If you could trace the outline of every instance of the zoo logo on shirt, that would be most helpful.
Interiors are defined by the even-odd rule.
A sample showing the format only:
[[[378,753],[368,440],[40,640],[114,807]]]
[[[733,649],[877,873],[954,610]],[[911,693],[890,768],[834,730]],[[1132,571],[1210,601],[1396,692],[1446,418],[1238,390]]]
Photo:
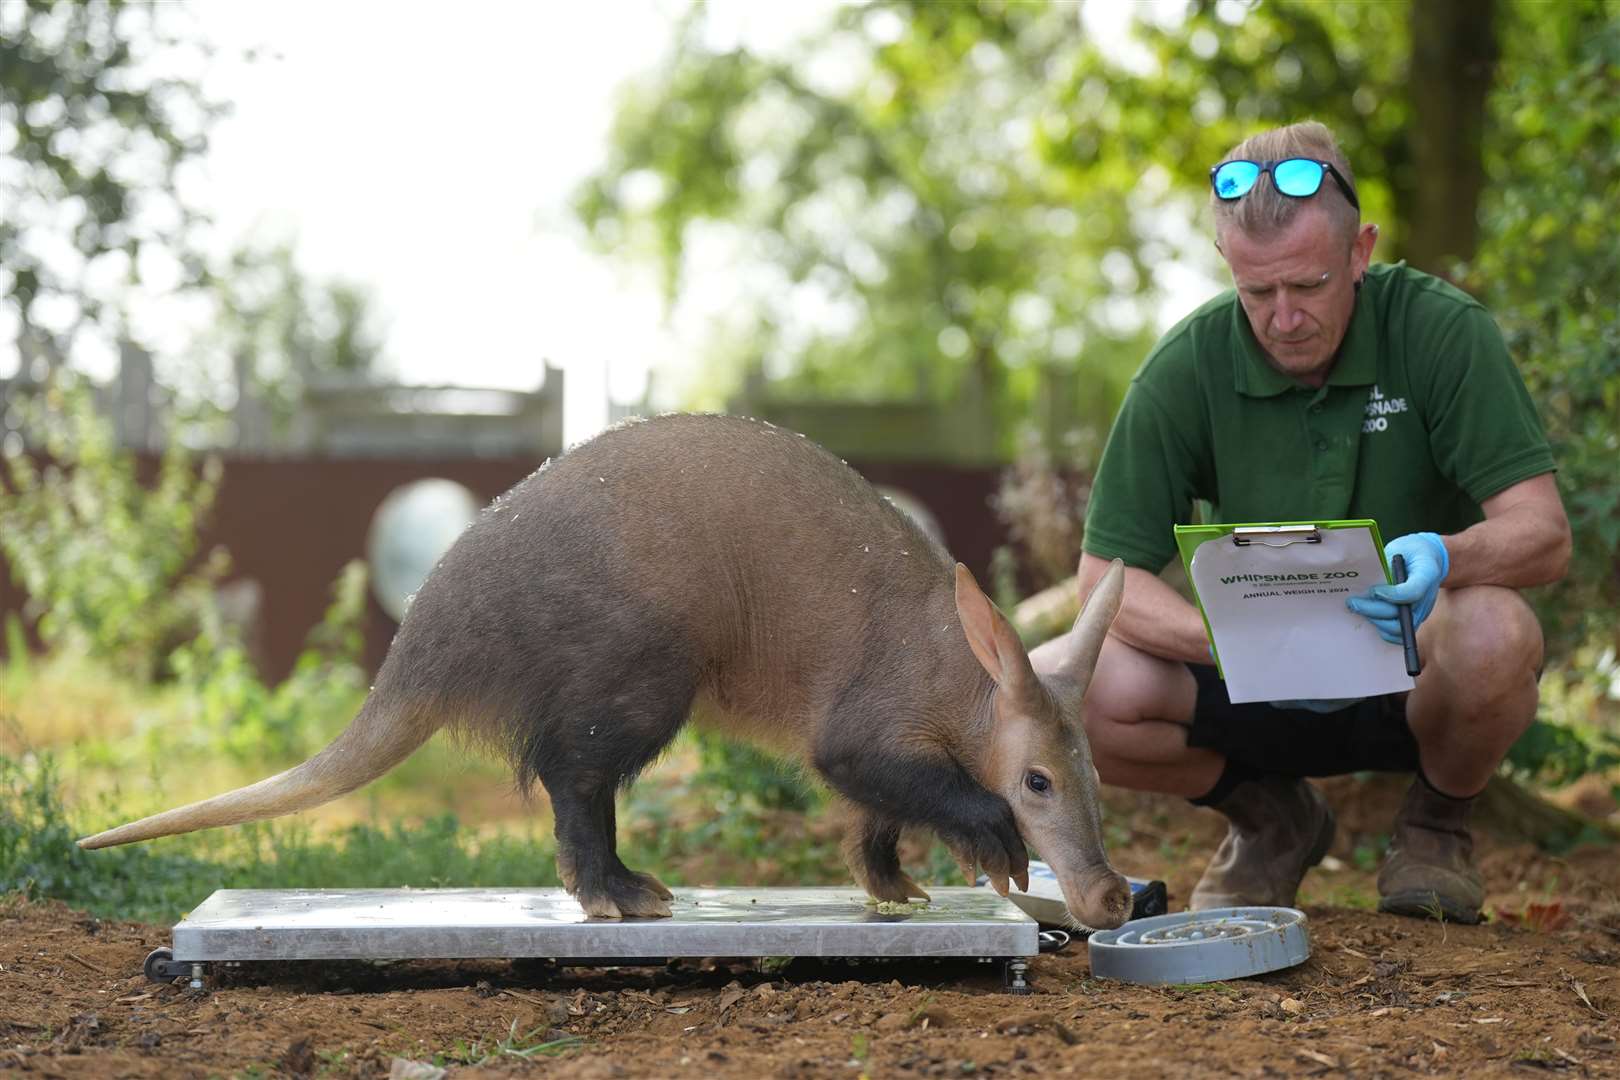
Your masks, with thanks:
[[[1387,431],[1389,426],[1389,416],[1410,411],[1406,398],[1386,398],[1375,384],[1371,391],[1365,407],[1366,418],[1363,423],[1362,432],[1369,433]]]

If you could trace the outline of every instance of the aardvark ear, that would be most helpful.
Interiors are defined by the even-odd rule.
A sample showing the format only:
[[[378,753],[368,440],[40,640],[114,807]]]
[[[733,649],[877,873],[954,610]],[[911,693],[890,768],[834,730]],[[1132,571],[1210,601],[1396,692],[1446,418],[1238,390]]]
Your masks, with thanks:
[[[1124,566],[1122,560],[1114,559],[1084,601],[1082,610],[1069,634],[1070,644],[1065,668],[1074,674],[1083,689],[1088,686],[1109,628],[1121,605],[1124,586]]]
[[[960,562],[955,566],[955,597],[958,614],[969,645],[977,659],[1002,690],[1018,698],[1036,692],[1038,684],[1026,651],[1012,624],[977,585],[970,571]]]

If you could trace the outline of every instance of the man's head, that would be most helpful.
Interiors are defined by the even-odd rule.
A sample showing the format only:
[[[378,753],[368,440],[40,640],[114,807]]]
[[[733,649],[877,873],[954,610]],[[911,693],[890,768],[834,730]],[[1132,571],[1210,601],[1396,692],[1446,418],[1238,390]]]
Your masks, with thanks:
[[[1366,271],[1377,234],[1376,225],[1361,225],[1359,212],[1328,172],[1315,192],[1302,198],[1281,193],[1270,172],[1260,175],[1249,190],[1237,199],[1223,199],[1212,193],[1218,246],[1232,271],[1238,295],[1256,339],[1277,369],[1309,385],[1321,385],[1329,374],[1353,313],[1356,286]],[[1222,161],[1243,160],[1265,163],[1300,158],[1329,163],[1353,191],[1353,172],[1326,126],[1309,121],[1261,133],[1236,146]]]

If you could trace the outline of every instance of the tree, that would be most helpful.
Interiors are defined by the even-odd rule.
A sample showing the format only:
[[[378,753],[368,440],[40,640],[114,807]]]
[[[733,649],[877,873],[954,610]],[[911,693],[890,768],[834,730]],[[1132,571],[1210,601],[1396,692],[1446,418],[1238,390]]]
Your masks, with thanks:
[[[743,370],[760,370],[803,394],[944,401],[963,393],[985,394],[1002,409],[1006,427],[1084,352],[1097,378],[1114,384],[1092,398],[1091,422],[1102,426],[1146,342],[1150,317],[1130,218],[1152,208],[1153,196],[1123,183],[1079,185],[1032,153],[1049,100],[1041,88],[1070,48],[1074,9],[1013,7],[994,15],[958,5],[890,4],[841,12],[825,34],[793,56],[778,58],[707,44],[701,7],[683,23],[669,64],[625,99],[608,164],[579,193],[579,213],[602,246],[635,251],[660,267],[672,300],[690,285],[695,248],[720,246],[736,255],[743,311],[716,344],[718,374],[734,384]],[[794,314],[808,304],[818,312],[810,321]]]
[[[1411,167],[1405,187],[1409,190],[1410,210],[1401,216],[1406,224],[1405,253],[1415,265],[1438,272],[1449,271],[1455,261],[1473,257],[1479,240],[1479,201],[1485,182],[1485,127],[1488,96],[1499,60],[1497,0],[1422,0],[1411,4],[1409,21],[1412,46],[1409,81],[1413,120],[1405,139]]]
[[[0,337],[46,344],[45,355],[69,356],[82,333],[116,334],[117,306],[91,283],[96,279],[135,280],[148,254],[165,254],[180,266],[180,280],[199,281],[201,268],[186,256],[188,233],[199,219],[174,193],[181,165],[204,152],[208,128],[220,112],[189,79],[153,73],[183,67],[206,50],[170,29],[184,12],[174,6],[109,0],[55,4],[46,0],[10,0],[0,5],[0,146],[10,161],[0,172]]]
[[[1620,647],[1620,477],[1614,465],[1620,454],[1620,269],[1613,227],[1620,208],[1620,1],[1574,0],[1556,10],[1513,8],[1503,79],[1491,102],[1492,138],[1486,142],[1489,180],[1483,204],[1484,243],[1466,278],[1496,313],[1539,407],[1560,464],[1559,483],[1573,527],[1575,550],[1571,572],[1563,584],[1542,594],[1541,613],[1555,653],[1565,653],[1584,641],[1593,645],[1593,665]],[[1600,686],[1614,676],[1591,670],[1588,680]]]
[[[205,399],[213,388],[227,381],[220,368],[233,368],[245,384],[238,389],[260,395],[277,423],[285,423],[300,406],[311,381],[328,376],[369,376],[384,368],[377,317],[368,291],[357,283],[342,279],[312,278],[297,266],[292,245],[283,242],[264,247],[242,247],[233,253],[226,264],[213,270],[209,291],[219,314],[211,330],[192,344],[190,372],[201,377],[202,386],[194,388],[193,399]]]
[[[1475,252],[1478,200],[1483,180],[1482,144],[1486,96],[1494,75],[1498,49],[1496,0],[1410,0],[1405,4],[1324,4],[1303,0],[1250,4],[1197,0],[1180,22],[1141,27],[1142,40],[1154,51],[1155,70],[1111,88],[1122,97],[1116,118],[1098,134],[1170,169],[1182,182],[1202,182],[1201,170],[1185,168],[1187,162],[1211,162],[1255,130],[1313,116],[1334,129],[1356,171],[1365,214],[1385,225],[1381,254],[1442,275]]]
[[[989,2],[946,4],[895,0],[839,13],[822,32],[781,57],[708,45],[701,8],[683,23],[668,64],[625,98],[607,164],[581,191],[577,209],[599,243],[658,265],[673,303],[692,290],[691,272],[721,242],[751,280],[708,374],[721,383],[758,368],[801,394],[948,398],[966,388],[995,397],[1009,433],[1054,388],[1053,371],[1083,371],[1091,425],[1103,430],[1162,310],[1175,304],[1176,283],[1160,273],[1173,260],[1216,271],[1204,221],[1208,165],[1253,130],[1314,115],[1335,127],[1359,173],[1364,206],[1385,225],[1385,253],[1440,272],[1473,252],[1483,107],[1496,47],[1491,9],[1466,0],[1337,5],[1291,0],[1255,5],[1199,0],[1169,24],[1136,23],[1131,38],[1142,59],[1122,58],[1117,43],[1089,39],[1077,6]],[[1410,41],[1441,36],[1415,69]],[[812,321],[792,313],[819,301]]]

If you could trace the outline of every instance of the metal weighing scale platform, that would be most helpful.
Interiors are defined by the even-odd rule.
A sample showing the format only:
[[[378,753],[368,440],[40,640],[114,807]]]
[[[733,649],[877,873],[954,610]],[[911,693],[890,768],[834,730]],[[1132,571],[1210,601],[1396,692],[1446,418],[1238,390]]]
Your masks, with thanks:
[[[146,976],[162,982],[185,976],[199,989],[209,963],[246,961],[542,958],[575,964],[661,963],[668,959],[705,957],[974,958],[1004,962],[1008,989],[1028,993],[1025,970],[1040,947],[1038,923],[1014,904],[985,888],[933,887],[931,904],[909,914],[881,914],[860,890],[846,887],[675,888],[672,918],[592,919],[559,888],[218,890],[174,927],[172,949],[159,948],[146,958]]]

